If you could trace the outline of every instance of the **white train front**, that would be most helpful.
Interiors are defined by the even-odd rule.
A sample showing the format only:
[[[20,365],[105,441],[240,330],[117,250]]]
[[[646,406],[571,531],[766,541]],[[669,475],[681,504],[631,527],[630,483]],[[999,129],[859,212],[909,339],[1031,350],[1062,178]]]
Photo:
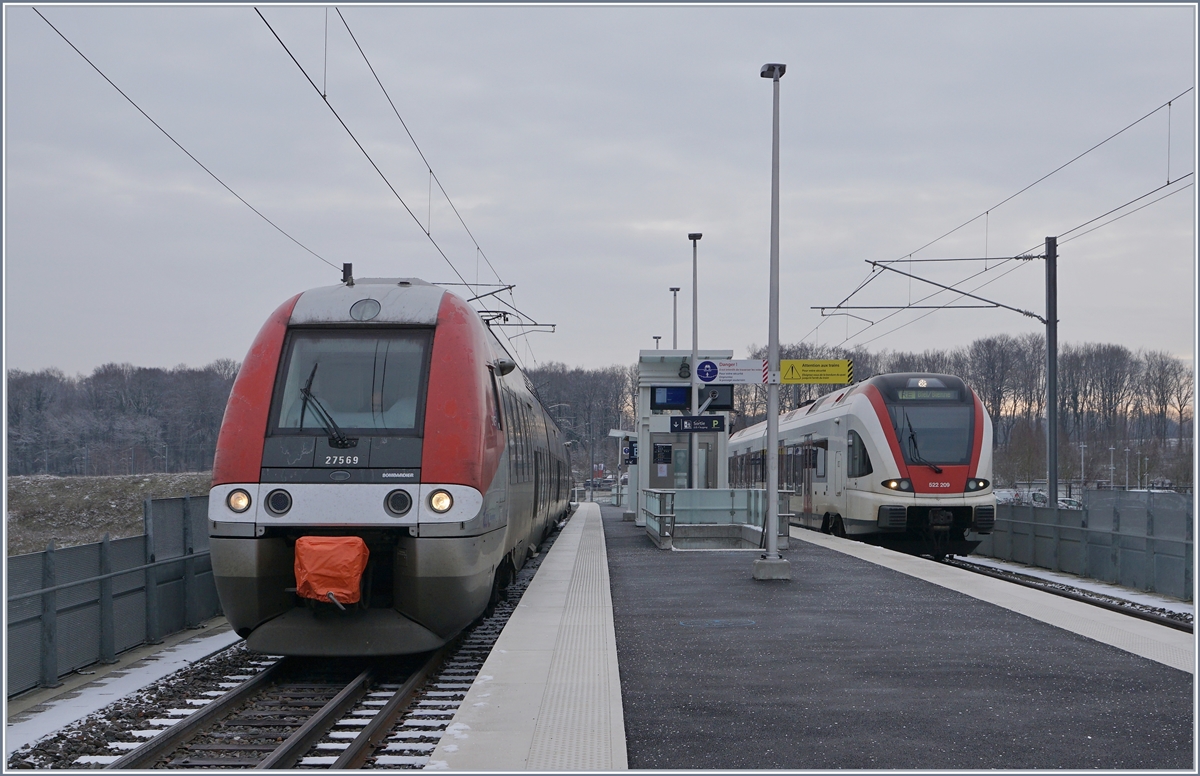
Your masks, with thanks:
[[[789,492],[793,524],[935,557],[969,554],[980,542],[974,535],[990,534],[995,522],[995,500],[992,488],[992,423],[977,395],[960,378],[942,374],[906,373],[875,376],[863,382],[827,393],[810,405],[780,415],[779,487]],[[735,433],[729,439],[731,487],[765,487],[765,421]]]

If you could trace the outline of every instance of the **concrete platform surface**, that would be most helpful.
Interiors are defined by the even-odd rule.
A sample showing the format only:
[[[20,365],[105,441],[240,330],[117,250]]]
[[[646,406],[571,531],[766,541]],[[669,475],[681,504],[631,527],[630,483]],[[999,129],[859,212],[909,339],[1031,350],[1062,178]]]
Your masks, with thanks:
[[[642,529],[621,521],[620,509],[603,509],[630,769],[1034,769],[1193,769],[1193,677],[1172,638],[1060,606],[1058,598],[1011,586],[988,589],[951,576],[929,582],[920,568],[945,569],[913,557],[858,556],[870,548],[800,530],[785,557],[791,562],[791,581],[753,581],[753,558],[738,552],[668,553],[654,548]],[[1104,629],[1121,631],[1114,637],[1102,642]]]
[[[920,558],[799,528],[793,526],[791,533],[793,538],[819,545],[962,593],[1194,675],[1196,659],[1196,646],[1194,635],[1081,602],[1057,596]]]
[[[475,771],[551,770],[556,771],[617,770],[626,769],[625,733],[604,534],[598,504],[581,504],[549,551],[430,759],[427,768]]]

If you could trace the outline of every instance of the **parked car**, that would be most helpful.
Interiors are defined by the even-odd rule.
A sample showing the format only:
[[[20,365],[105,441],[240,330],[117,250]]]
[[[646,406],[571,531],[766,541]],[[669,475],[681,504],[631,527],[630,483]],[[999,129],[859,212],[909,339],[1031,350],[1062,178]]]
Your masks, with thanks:
[[[1067,498],[1063,497],[1058,499],[1058,507],[1060,508],[1080,510],[1083,509],[1083,505],[1080,500],[1073,498]]]

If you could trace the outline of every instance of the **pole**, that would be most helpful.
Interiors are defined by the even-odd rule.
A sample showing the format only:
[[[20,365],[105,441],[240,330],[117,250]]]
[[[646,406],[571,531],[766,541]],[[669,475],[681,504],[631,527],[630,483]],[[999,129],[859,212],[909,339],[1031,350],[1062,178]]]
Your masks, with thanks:
[[[1084,442],[1080,444],[1081,456],[1081,484],[1080,495],[1081,499],[1086,486],[1086,478],[1085,471],[1084,454],[1087,446]]]
[[[678,348],[678,307],[677,296],[680,289],[679,287],[671,287],[670,290],[673,295],[673,340],[672,349],[677,350]]]
[[[766,479],[767,510],[764,528],[766,535],[766,551],[762,557],[754,562],[754,579],[790,579],[789,563],[778,552],[779,499],[778,488],[778,436],[779,374],[780,370],[778,321],[779,313],[779,109],[780,90],[779,81],[786,69],[783,64],[766,64],[760,72],[760,76],[772,78],[773,86],[771,205],[769,318],[767,436],[766,449],[767,468]]]
[[[1128,491],[1128,472],[1129,452],[1130,452],[1129,448],[1124,448],[1125,458],[1125,490]]]
[[[690,376],[691,388],[691,412],[695,414],[699,406],[699,386],[697,373],[698,357],[698,293],[697,248],[698,240],[702,238],[702,233],[689,233],[688,238],[693,242],[693,296],[692,347]],[[700,487],[698,456],[698,439],[696,433],[689,433],[689,487],[695,489]]]
[[[1057,383],[1057,237],[1047,236],[1045,242],[1046,266],[1046,310],[1047,386],[1047,487],[1051,505],[1057,504],[1058,494],[1057,430],[1057,400],[1058,396]]]
[[[1115,469],[1114,464],[1114,455],[1115,447],[1110,446],[1110,471],[1109,486],[1111,490],[1115,487],[1114,478],[1114,473]]]

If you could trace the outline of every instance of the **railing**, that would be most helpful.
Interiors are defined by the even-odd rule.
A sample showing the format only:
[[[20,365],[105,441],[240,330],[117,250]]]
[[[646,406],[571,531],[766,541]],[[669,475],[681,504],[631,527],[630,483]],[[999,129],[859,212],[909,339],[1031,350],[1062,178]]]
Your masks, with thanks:
[[[207,496],[146,500],[144,507],[144,535],[60,549],[51,544],[45,552],[10,557],[7,566],[7,682],[9,696],[37,686],[58,686],[60,677],[95,662],[112,663],[119,653],[144,643],[157,643],[170,634],[196,625],[220,612],[208,555]]]
[[[689,533],[699,535],[699,527],[742,526],[755,529],[761,538],[767,514],[767,495],[764,489],[704,489],[664,490],[648,489],[642,491],[643,496],[641,512],[645,520],[647,532],[656,539],[660,547],[677,546],[677,534],[682,535],[687,527],[694,526],[698,529]],[[786,511],[791,492],[780,491],[779,496],[780,511],[777,533],[786,543],[791,515]]]
[[[1180,494],[1156,492],[1086,491],[1084,510],[1025,506],[999,505],[995,529],[976,549],[977,554],[1063,572],[1192,601],[1194,520],[1192,499]]]

